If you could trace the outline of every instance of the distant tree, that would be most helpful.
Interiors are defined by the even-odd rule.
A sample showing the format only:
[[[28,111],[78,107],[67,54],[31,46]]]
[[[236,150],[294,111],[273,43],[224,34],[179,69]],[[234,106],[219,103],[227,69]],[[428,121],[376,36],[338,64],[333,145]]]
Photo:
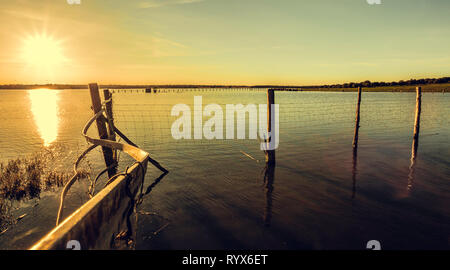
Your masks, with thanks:
[[[371,87],[371,82],[369,80],[365,80],[367,81],[362,82],[362,86],[365,87]]]

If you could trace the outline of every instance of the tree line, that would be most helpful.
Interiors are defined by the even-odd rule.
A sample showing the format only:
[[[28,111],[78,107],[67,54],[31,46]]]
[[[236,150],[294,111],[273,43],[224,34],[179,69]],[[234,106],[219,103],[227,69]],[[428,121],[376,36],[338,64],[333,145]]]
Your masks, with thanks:
[[[368,80],[359,83],[353,82],[346,83],[342,84],[337,84],[317,86],[312,86],[312,88],[346,88],[367,87],[371,87],[394,86],[409,86],[418,85],[437,84],[450,83],[450,77],[444,77],[440,78],[436,78],[416,79],[404,80],[389,82],[372,82]]]
[[[113,88],[117,89],[136,88],[293,88],[345,88],[368,87],[397,86],[428,85],[426,84],[439,84],[450,83],[450,77],[443,77],[439,78],[434,78],[416,79],[404,80],[389,82],[372,82],[368,80],[361,82],[352,82],[340,84],[336,84],[308,86],[290,86],[268,85],[257,85],[253,86],[237,85],[160,85],[100,85],[101,88]],[[41,85],[37,84],[11,84],[7,85],[0,85],[0,89],[36,89],[40,88],[59,89],[88,89],[87,85],[83,84],[82,85],[66,84],[43,84]]]

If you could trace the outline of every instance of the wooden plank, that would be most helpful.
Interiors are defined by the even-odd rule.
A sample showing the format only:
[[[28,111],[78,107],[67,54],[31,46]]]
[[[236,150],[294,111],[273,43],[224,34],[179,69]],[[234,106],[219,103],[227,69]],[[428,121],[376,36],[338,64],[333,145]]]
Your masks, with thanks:
[[[78,241],[81,245],[81,249],[107,249],[111,248],[111,240],[127,226],[127,219],[130,212],[134,206],[135,200],[141,190],[147,166],[147,158],[140,163],[137,163],[130,167],[127,176],[123,175],[119,176],[111,183],[67,218],[63,222],[44,237],[40,241],[30,248],[32,250],[62,250],[67,248],[67,243],[72,240]]]

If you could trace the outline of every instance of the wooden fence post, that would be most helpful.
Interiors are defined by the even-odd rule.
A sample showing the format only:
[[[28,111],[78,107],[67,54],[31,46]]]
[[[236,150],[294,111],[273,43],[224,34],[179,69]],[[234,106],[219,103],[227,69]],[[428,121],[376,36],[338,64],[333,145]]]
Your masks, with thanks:
[[[105,89],[104,92],[104,100],[107,101],[105,105],[108,126],[108,139],[114,141],[116,141],[116,136],[114,123],[113,110],[113,104],[111,91],[109,89]],[[113,150],[113,156],[114,164],[117,164],[117,150]],[[113,168],[111,168],[109,173],[113,175],[117,173],[117,166],[113,166]]]
[[[353,148],[352,169],[352,198],[355,198],[356,192],[356,183],[357,163],[357,154],[358,142],[358,138],[360,123],[360,110],[361,98],[362,88],[358,86],[358,95],[357,99],[356,116],[354,133],[353,144],[352,142]]]
[[[412,146],[413,152],[413,158],[415,158],[417,151],[419,138],[420,126],[421,106],[421,99],[422,95],[421,91],[421,87],[417,87],[416,90],[416,102],[415,121],[414,129],[413,142],[413,148]]]
[[[105,89],[104,92],[104,100],[107,101],[105,105],[106,109],[106,113],[108,125],[108,139],[114,141],[116,140],[116,136],[114,130],[115,130],[114,126],[113,109],[112,97],[111,92],[107,89]]]
[[[92,108],[94,112],[94,115],[98,113],[102,108],[102,106],[97,83],[90,83],[89,86],[92,104]],[[96,121],[98,132],[100,139],[108,139],[108,133],[104,118],[100,117]],[[107,147],[102,147],[102,150],[106,166],[111,168],[115,163],[112,149]],[[108,170],[108,176],[111,177],[115,174],[115,168]]]
[[[268,126],[267,129],[269,133],[271,136],[267,140],[267,145],[269,145],[269,141],[275,140],[275,133],[274,131],[272,135],[271,133],[272,121],[272,104],[274,104],[274,89],[268,89],[267,95],[268,99],[268,103],[267,101],[268,107],[267,111],[268,113],[268,118],[267,122]],[[266,163],[269,164],[275,164],[275,150],[266,150]]]
[[[358,143],[358,138],[360,123],[360,110],[361,96],[362,88],[360,87],[358,87],[358,95],[357,100],[356,115],[355,126],[353,142],[353,147],[356,148]]]
[[[417,154],[419,139],[420,124],[421,106],[421,87],[417,87],[416,90],[416,104],[415,119],[414,130],[412,148],[411,150],[410,169],[408,176],[408,181],[407,190],[411,190],[413,185],[414,179],[414,174]]]

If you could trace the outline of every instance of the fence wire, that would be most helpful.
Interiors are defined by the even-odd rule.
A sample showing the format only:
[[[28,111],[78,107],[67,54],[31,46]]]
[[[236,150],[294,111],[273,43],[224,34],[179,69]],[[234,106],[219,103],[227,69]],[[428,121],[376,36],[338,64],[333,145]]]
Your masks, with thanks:
[[[188,153],[193,149],[198,150],[201,146],[206,151],[241,151],[252,153],[258,152],[261,140],[249,140],[249,121],[258,121],[259,112],[255,115],[245,114],[246,132],[246,139],[226,140],[226,104],[256,104],[267,104],[267,89],[245,89],[229,91],[221,89],[200,89],[192,90],[170,89],[160,89],[158,93],[145,93],[145,91],[126,92],[114,91],[113,102],[114,120],[117,126],[140,146],[156,155],[162,151],[175,153],[179,152]],[[339,141],[344,144],[351,144],[355,125],[356,93],[323,92],[275,92],[275,103],[279,105],[279,130],[280,148],[289,147],[298,147],[302,144],[313,143],[325,143],[330,140]],[[379,140],[404,141],[409,144],[413,129],[416,102],[415,93],[363,93],[361,105],[360,140],[375,139]],[[191,107],[191,137],[193,138],[193,114],[194,110],[193,101],[194,96],[203,96],[202,110],[207,104],[216,103],[223,109],[223,140],[194,139],[173,139],[171,132],[172,125],[179,116],[171,116],[171,110],[175,104],[184,103]],[[450,109],[446,104],[449,95],[425,93],[422,102],[421,133],[425,135],[448,132]],[[235,115],[234,123],[238,122],[239,115]],[[210,118],[204,116],[202,124]]]

